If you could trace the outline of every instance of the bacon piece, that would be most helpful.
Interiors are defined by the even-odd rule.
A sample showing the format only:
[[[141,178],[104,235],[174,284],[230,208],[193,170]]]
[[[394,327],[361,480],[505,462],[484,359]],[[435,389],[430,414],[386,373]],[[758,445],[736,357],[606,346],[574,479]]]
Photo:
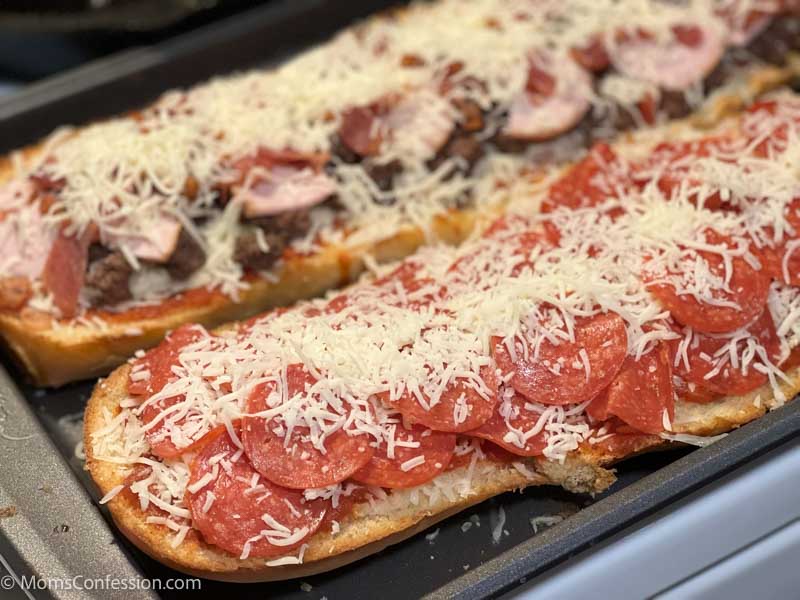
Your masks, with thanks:
[[[726,46],[724,33],[719,28],[694,25],[676,24],[672,26],[672,35],[670,39],[662,40],[646,32],[637,31],[632,34],[621,32],[609,49],[611,61],[615,68],[628,77],[650,82],[664,89],[674,91],[685,91],[692,85],[700,82],[713,71],[722,58]]]
[[[508,121],[502,131],[503,135],[517,140],[540,141],[551,139],[573,128],[589,110],[591,105],[592,88],[591,75],[574,61],[563,61],[558,63],[553,55],[544,51],[536,53],[532,60],[525,89],[515,96],[510,107]]]
[[[344,111],[338,134],[341,141],[347,149],[362,157],[378,156],[385,148],[401,154],[407,153],[425,160],[434,157],[448,141],[456,126],[457,111],[444,98],[430,90],[418,90],[398,98],[389,97],[362,107],[354,107]]]
[[[374,156],[379,153],[385,134],[380,121],[383,111],[379,105],[374,104],[367,106],[347,108],[341,115],[341,122],[338,132],[339,137],[344,145],[353,152],[362,157]]]

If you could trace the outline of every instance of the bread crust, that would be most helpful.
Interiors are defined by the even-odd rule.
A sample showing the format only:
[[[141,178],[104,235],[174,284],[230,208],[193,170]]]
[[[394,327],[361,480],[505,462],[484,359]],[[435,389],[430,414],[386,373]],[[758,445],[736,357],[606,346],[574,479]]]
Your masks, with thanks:
[[[452,211],[435,217],[427,235],[421,229],[409,227],[380,242],[352,247],[328,245],[312,255],[292,255],[286,257],[273,282],[262,278],[250,278],[248,289],[242,291],[237,302],[217,291],[193,290],[167,300],[155,310],[142,311],[135,309],[117,313],[99,310],[88,311],[86,320],[60,323],[44,313],[26,309],[20,312],[0,311],[0,334],[12,357],[18,362],[35,384],[42,386],[58,386],[72,381],[104,375],[123,362],[137,350],[155,345],[171,330],[184,323],[195,322],[212,328],[226,322],[242,320],[273,307],[289,305],[299,300],[314,297],[352,282],[365,270],[365,257],[370,256],[379,263],[397,260],[407,256],[424,243],[434,240],[455,245],[464,240],[474,228],[478,215],[472,210]],[[91,318],[101,319],[103,325],[93,325]]]
[[[266,566],[264,560],[251,558],[242,560],[204,542],[196,535],[188,536],[179,547],[173,548],[170,543],[172,533],[166,527],[147,523],[145,513],[125,496],[117,495],[107,504],[113,519],[123,534],[145,553],[157,560],[187,574],[224,581],[239,582],[273,581],[306,576],[331,570],[358,560],[405,539],[456,513],[495,495],[537,485],[558,485],[572,492],[593,494],[607,489],[615,480],[610,466],[633,455],[667,448],[677,444],[656,436],[640,436],[634,445],[621,448],[587,444],[571,454],[563,464],[539,457],[518,459],[528,474],[512,465],[489,463],[480,478],[473,479],[470,492],[452,501],[442,496],[435,502],[414,505],[408,498],[408,492],[400,490],[391,493],[391,515],[375,513],[368,504],[357,505],[352,514],[341,521],[339,535],[319,531],[309,540],[303,564],[277,567]],[[716,435],[748,423],[781,404],[767,385],[743,396],[721,398],[706,405],[677,401],[672,432],[698,436]],[[84,440],[88,469],[102,496],[124,482],[127,473],[117,465],[95,457],[93,433],[104,427],[106,415],[118,415],[120,401],[127,396],[127,385],[130,365],[123,365],[97,386],[87,406],[84,423]],[[792,398],[800,389],[800,366],[786,373],[789,381],[782,386],[785,397]],[[464,475],[463,467],[439,476],[457,478]]]
[[[204,542],[197,536],[188,536],[177,549],[170,546],[171,532],[165,527],[146,523],[146,513],[124,496],[118,494],[108,504],[112,517],[122,533],[141,550],[155,559],[180,571],[196,576],[224,581],[245,582],[284,580],[328,571],[358,560],[405,539],[458,512],[498,494],[535,485],[559,485],[577,493],[598,493],[608,488],[615,479],[612,472],[604,468],[598,458],[575,455],[562,464],[537,458],[519,460],[531,473],[526,474],[513,466],[491,463],[479,480],[473,480],[470,491],[453,501],[441,496],[434,502],[423,500],[416,506],[405,500],[410,492],[397,490],[392,496],[391,514],[376,514],[368,504],[356,505],[352,514],[340,521],[340,532],[335,536],[327,532],[318,532],[309,541],[302,565],[267,567],[264,560],[252,558],[242,560]],[[97,386],[87,406],[85,415],[84,436],[88,469],[103,496],[122,483],[128,475],[118,465],[95,458],[92,434],[104,426],[105,414],[116,415],[119,411],[119,401],[127,396],[127,385],[130,365],[123,365]],[[457,479],[464,476],[466,466],[439,476]]]
[[[138,349],[151,347],[160,341],[168,331],[183,323],[196,322],[212,327],[228,321],[245,319],[264,310],[318,295],[351,282],[365,269],[364,258],[369,254],[381,263],[403,258],[428,241],[435,240],[456,244],[464,240],[473,229],[477,221],[491,216],[492,212],[486,208],[480,216],[476,211],[463,209],[436,216],[427,233],[416,227],[408,227],[383,241],[351,247],[326,246],[314,255],[295,255],[287,257],[274,282],[255,278],[237,302],[219,293],[208,295],[202,305],[185,299],[194,291],[165,300],[160,310],[144,317],[135,309],[126,312],[90,311],[87,316],[100,318],[108,323],[101,328],[84,322],[59,322],[48,315],[28,309],[17,311],[0,310],[0,337],[9,353],[35,384],[42,386],[58,386],[72,381],[105,375]],[[785,68],[767,66],[752,71],[744,83],[717,95],[698,113],[686,121],[693,127],[710,128],[757,96],[785,84],[800,73],[800,60],[793,59]],[[14,176],[11,161],[7,158],[0,162],[0,185]],[[21,151],[30,160],[43,150],[43,143]]]

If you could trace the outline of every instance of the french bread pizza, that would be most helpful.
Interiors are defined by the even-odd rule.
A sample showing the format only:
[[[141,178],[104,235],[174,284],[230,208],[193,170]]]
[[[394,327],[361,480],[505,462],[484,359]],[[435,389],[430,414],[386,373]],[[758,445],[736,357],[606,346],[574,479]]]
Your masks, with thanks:
[[[353,282],[367,262],[401,259],[425,242],[461,242],[478,222],[506,203],[543,165],[564,160],[598,140],[693,113],[708,126],[758,93],[787,81],[797,71],[798,9],[792,1],[694,0],[685,3],[572,0],[547,4],[501,0],[437,0],[377,16],[276,69],[220,78],[187,90],[169,91],[148,107],[125,116],[85,127],[60,129],[33,148],[18,152],[0,166],[0,337],[36,383],[54,385],[107,372],[139,348],[155,345],[168,330],[191,321],[210,327]]]
[[[154,349],[138,354],[98,384],[86,408],[84,441],[87,467],[121,532],[150,556],[186,573],[228,581],[269,581],[325,571],[362,558],[490,496],[534,485],[559,485],[574,492],[599,493],[614,481],[612,465],[631,455],[679,443],[704,444],[794,398],[800,383],[800,96],[781,91],[706,130],[680,125],[643,132],[612,144],[597,142],[582,159],[553,173],[528,203],[515,205],[459,247],[431,245],[341,291],[210,331],[199,325],[182,325]]]

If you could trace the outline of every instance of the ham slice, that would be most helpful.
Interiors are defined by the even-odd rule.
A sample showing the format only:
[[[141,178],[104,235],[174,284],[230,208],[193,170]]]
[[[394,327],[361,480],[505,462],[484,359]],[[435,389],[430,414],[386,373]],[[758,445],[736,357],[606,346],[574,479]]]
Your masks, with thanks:
[[[391,149],[400,154],[408,152],[416,157],[426,160],[436,155],[449,139],[455,127],[455,113],[449,102],[440,96],[427,91],[420,91],[406,96],[390,111],[385,120],[389,135],[389,144]]]
[[[182,228],[181,222],[171,216],[165,215],[148,226],[146,235],[132,236],[114,236],[114,243],[120,246],[125,246],[136,258],[150,262],[163,263],[169,260],[175,250]]]
[[[0,187],[0,220],[5,213],[24,207],[27,205],[33,193],[33,185],[27,180],[13,180]]]
[[[715,12],[720,19],[725,22],[729,30],[729,41],[733,46],[745,47],[767,28],[772,20],[773,16],[782,10],[779,2],[758,2],[754,3],[748,0],[730,0],[721,4],[716,8]]]
[[[5,276],[20,276],[33,280],[40,276],[55,238],[54,227],[45,222],[37,205],[33,204],[28,204],[23,207],[12,212],[5,213],[4,218],[0,218],[0,275]]]
[[[303,168],[279,165],[271,168],[265,178],[260,179],[253,185],[240,191],[237,195],[244,199],[244,215],[249,218],[268,216],[309,208],[319,204],[337,192],[336,182],[323,173],[319,173],[308,167]]]
[[[533,141],[543,141],[551,139],[575,127],[590,109],[592,93],[592,79],[588,72],[572,60],[557,61],[551,53],[537,52],[531,66],[526,89],[515,96],[510,107],[508,121],[502,132],[505,136],[515,139]]]
[[[720,28],[694,25],[673,25],[670,32],[663,37],[654,35],[644,31],[637,31],[631,34],[618,33],[614,42],[608,45],[609,54],[614,67],[627,77],[650,82],[666,90],[675,91],[684,91],[692,85],[700,82],[711,73],[721,60],[726,48],[726,35]]]

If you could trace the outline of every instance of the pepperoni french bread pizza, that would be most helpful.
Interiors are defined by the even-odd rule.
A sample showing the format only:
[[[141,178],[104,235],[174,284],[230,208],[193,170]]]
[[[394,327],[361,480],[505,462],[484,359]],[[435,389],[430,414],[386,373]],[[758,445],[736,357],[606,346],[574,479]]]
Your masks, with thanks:
[[[554,177],[537,199],[541,210],[506,214],[459,248],[431,246],[341,292],[212,331],[193,324],[176,329],[157,348],[139,354],[97,386],[86,410],[84,439],[88,468],[121,531],[152,557],[185,572],[231,581],[273,580],[320,572],[360,558],[490,496],[531,485],[555,484],[577,492],[599,492],[614,480],[609,465],[630,455],[677,442],[703,443],[792,399],[800,383],[800,97],[783,92],[706,131],[677,126],[614,144],[598,143],[581,160]]]
[[[794,70],[790,56],[797,46],[797,7],[785,0],[761,7],[746,1],[698,0],[679,4],[646,0],[626,3],[573,0],[548,4],[499,0],[441,0],[372,19],[279,68],[215,80],[189,90],[168,92],[147,109],[84,128],[59,130],[37,147],[18,153],[0,166],[0,336],[37,383],[54,385],[107,372],[138,349],[156,344],[166,331],[188,321],[213,326],[351,282],[371,256],[379,261],[402,258],[428,239],[461,242],[480,215],[512,197],[520,169],[569,156],[590,141],[688,114],[710,96],[703,118],[711,123],[740,100],[786,80]]]

